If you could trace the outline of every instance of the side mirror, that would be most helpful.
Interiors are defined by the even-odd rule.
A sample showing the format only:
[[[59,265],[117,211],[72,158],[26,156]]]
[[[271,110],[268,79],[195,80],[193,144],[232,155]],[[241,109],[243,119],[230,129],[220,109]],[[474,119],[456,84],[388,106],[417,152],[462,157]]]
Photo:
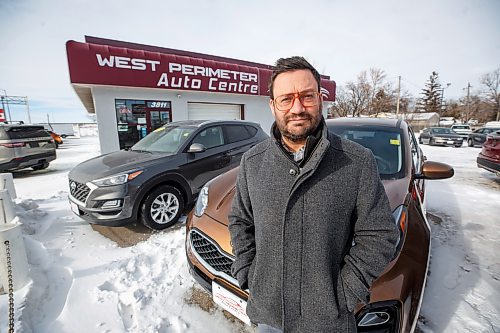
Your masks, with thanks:
[[[192,143],[187,152],[190,153],[196,153],[203,152],[207,150],[205,146],[199,143]]]
[[[424,161],[422,168],[422,174],[415,174],[415,179],[444,179],[451,178],[454,174],[454,169],[450,165],[443,163],[431,161]]]

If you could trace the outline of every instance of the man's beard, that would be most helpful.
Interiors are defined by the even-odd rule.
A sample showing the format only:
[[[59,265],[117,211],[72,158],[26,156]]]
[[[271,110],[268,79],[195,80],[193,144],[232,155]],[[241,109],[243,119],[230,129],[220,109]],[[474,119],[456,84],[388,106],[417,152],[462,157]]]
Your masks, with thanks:
[[[292,142],[297,142],[302,141],[305,139],[315,131],[321,120],[321,114],[318,109],[318,112],[314,115],[305,112],[297,114],[286,115],[284,119],[280,120],[276,120],[276,124],[282,136],[286,138]],[[295,119],[304,119],[306,123],[309,122],[308,124],[302,127],[298,127],[294,128],[299,131],[288,131],[287,126],[288,122]]]

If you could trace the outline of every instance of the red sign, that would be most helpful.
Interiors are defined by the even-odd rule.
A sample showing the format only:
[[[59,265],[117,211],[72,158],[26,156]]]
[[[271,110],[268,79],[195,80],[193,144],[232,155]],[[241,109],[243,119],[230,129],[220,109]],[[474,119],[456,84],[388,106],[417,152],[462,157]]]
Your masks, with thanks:
[[[169,89],[268,96],[268,84],[272,73],[269,69],[207,59],[134,49],[87,43],[68,41],[66,45],[71,82],[77,84],[91,84]],[[323,78],[321,82],[322,87],[321,91],[326,100],[335,100],[335,82]]]
[[[0,122],[2,122],[6,121],[4,109],[1,109],[0,107]]]

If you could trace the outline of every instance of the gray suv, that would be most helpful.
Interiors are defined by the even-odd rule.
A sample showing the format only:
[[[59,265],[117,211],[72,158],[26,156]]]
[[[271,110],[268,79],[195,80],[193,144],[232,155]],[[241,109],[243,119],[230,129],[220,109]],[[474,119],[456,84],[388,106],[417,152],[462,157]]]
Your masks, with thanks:
[[[128,149],[106,154],[81,163],[69,172],[70,202],[73,212],[88,222],[109,226],[121,226],[139,221],[151,229],[163,229],[174,224],[182,213],[191,207],[200,190],[207,181],[239,165],[242,154],[255,145],[268,137],[258,124],[244,121],[182,121],[167,124],[157,129]]]
[[[35,170],[39,170],[47,168],[50,162],[56,159],[56,147],[54,141],[49,133],[45,130],[43,126],[31,125],[0,124],[0,172],[9,171],[26,168],[31,168]]]

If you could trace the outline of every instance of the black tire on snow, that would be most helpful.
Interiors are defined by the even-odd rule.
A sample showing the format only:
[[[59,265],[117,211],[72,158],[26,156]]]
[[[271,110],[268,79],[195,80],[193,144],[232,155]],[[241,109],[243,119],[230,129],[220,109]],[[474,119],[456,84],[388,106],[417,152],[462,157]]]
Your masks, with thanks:
[[[36,171],[38,170],[42,170],[45,169],[49,167],[49,163],[48,162],[44,162],[43,164],[36,165],[31,168]]]
[[[180,191],[175,187],[167,185],[163,185],[153,189],[153,190],[146,195],[140,208],[140,221],[148,228],[156,230],[162,230],[175,224],[184,210],[184,200]]]

